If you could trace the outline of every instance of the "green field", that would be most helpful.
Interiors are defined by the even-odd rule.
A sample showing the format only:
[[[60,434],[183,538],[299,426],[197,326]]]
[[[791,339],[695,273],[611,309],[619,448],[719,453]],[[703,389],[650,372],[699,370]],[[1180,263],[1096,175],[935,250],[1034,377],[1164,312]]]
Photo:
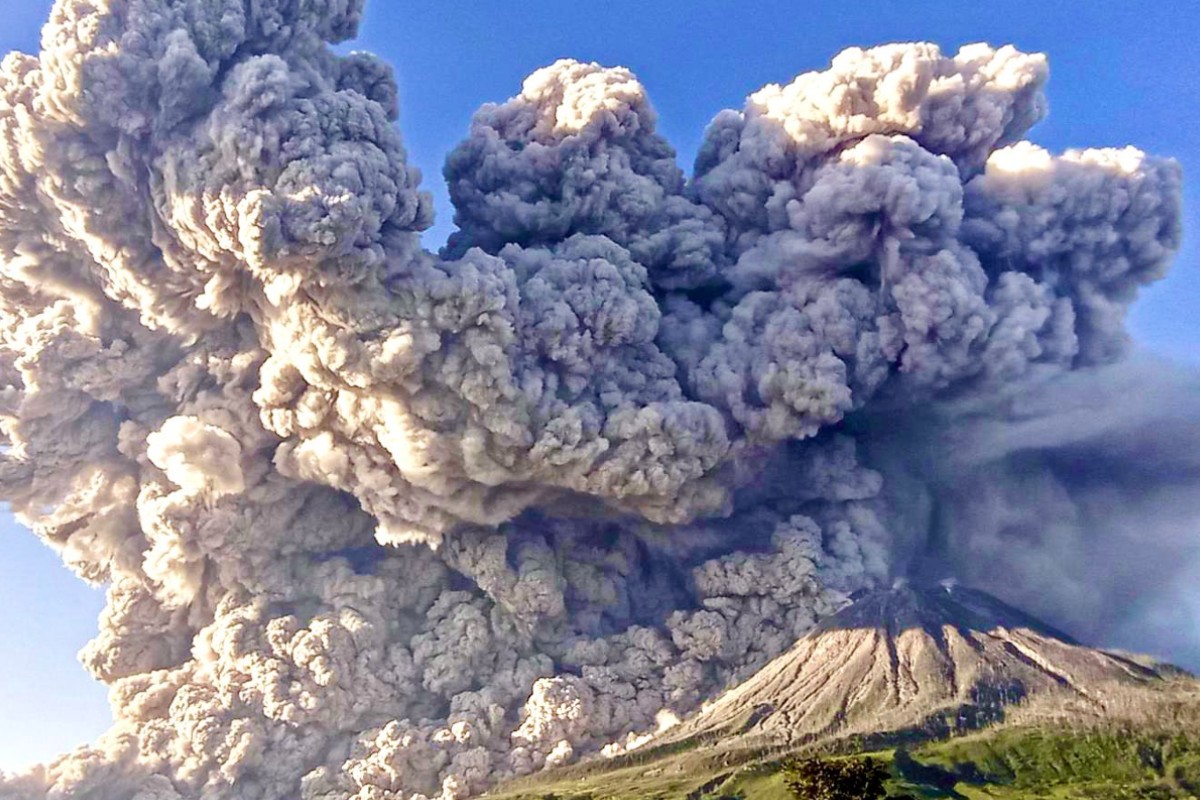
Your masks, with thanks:
[[[1200,797],[1200,731],[1128,730],[1113,728],[1070,729],[1059,726],[1054,729],[1012,727],[978,733],[949,740],[919,744],[903,750],[885,749],[868,754],[887,762],[893,777],[890,791],[925,798],[1094,800],[1161,800]],[[749,754],[705,753],[700,749],[670,753],[647,753],[642,760],[618,764],[615,769],[595,764],[525,780],[488,796],[508,800],[704,800],[789,800],[778,771],[778,760],[754,760]]]

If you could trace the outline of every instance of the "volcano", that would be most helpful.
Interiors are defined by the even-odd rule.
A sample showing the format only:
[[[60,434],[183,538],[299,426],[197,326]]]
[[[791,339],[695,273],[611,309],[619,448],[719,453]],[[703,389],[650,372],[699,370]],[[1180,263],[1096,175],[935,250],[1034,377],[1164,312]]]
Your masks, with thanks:
[[[1038,792],[1081,786],[1097,798],[1137,786],[1163,798],[1200,797],[1200,737],[1188,732],[1200,729],[1200,682],[1182,669],[1143,656],[1092,648],[988,594],[947,582],[930,586],[904,585],[864,594],[799,639],[788,651],[675,727],[620,757],[549,771],[500,788],[494,796],[506,800],[547,797],[785,797],[777,768],[790,755],[875,753],[891,763],[893,787],[902,792],[929,789],[935,796],[964,797],[954,786],[1005,786],[1003,797],[1045,796]]]
[[[720,697],[680,728],[675,736],[730,735],[792,745],[830,737],[908,734],[942,735],[981,727],[1002,720],[1010,707],[1047,709],[1074,717],[1108,714],[1114,701],[1126,703],[1130,693],[1165,685],[1184,675],[1179,669],[1142,658],[1083,646],[1061,632],[983,592],[946,583],[927,587],[902,586],[867,594],[828,619],[745,682]]]

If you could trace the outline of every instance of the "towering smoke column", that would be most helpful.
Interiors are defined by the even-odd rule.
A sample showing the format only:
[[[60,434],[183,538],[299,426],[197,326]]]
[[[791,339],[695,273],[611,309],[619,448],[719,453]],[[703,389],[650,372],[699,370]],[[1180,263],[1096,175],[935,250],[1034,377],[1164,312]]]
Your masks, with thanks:
[[[1179,168],[1131,149],[1048,153],[1020,139],[1044,113],[1045,58],[974,44],[949,57],[927,43],[844,51],[827,70],[766,87],[712,121],[692,179],[685,181],[642,87],[629,71],[564,60],[534,73],[511,101],[482,108],[445,165],[459,229],[439,256],[419,246],[432,213],[395,130],[396,88],[388,67],[365,53],[339,57],[327,45],[355,34],[362,0],[60,0],[36,57],[10,53],[0,70],[0,389],[4,438],[0,495],[85,580],[108,585],[108,606],[82,662],[110,688],[116,725],[96,745],[0,783],[0,798],[154,798],[466,798],[500,779],[615,748],[750,674],[859,589],[887,580],[926,552],[952,567],[1005,532],[947,533],[950,520],[970,524],[971,485],[993,486],[992,507],[1021,497],[987,481],[1013,453],[987,425],[1003,425],[1017,386],[1051,386],[1055,373],[1113,362],[1123,350],[1122,314],[1139,286],[1162,275],[1179,240]],[[1040,588],[1034,542],[1013,564],[1012,587],[1031,595]],[[1163,473],[1197,468],[1195,447]],[[1081,532],[1055,552],[1088,553]],[[1033,457],[1027,483],[1053,470]],[[960,470],[939,462],[948,450],[964,459]]]

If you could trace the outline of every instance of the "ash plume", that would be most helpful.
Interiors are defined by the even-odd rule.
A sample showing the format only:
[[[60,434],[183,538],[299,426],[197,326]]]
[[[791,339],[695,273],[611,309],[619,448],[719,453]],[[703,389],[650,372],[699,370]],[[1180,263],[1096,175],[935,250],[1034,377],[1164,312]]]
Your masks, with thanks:
[[[1180,239],[1180,169],[1131,148],[1050,154],[1021,138],[1045,113],[1046,58],[977,44],[948,56],[929,43],[846,50],[827,69],[764,88],[712,121],[691,178],[680,171],[643,87],[628,70],[564,60],[534,72],[512,100],[482,108],[445,164],[458,229],[440,254],[421,249],[432,206],[404,155],[391,69],[369,54],[338,55],[328,46],[354,36],[362,0],[242,3],[193,0],[59,0],[37,56],[9,53],[0,68],[0,497],[85,580],[108,586],[108,605],[81,661],[110,690],[115,726],[94,745],[0,782],[0,798],[464,799],[505,778],[628,746],[754,672],[858,591],[930,562],[978,580],[973,553],[1001,554],[1008,596],[1040,597],[1047,616],[1072,620],[1077,596],[1037,560],[1070,557],[1074,589],[1152,577],[1102,568],[1160,545],[1157,516],[1135,536],[1121,521],[1092,532],[1106,487],[1097,469],[1074,527],[1048,525],[1037,548],[1007,544],[987,513],[1064,474],[1053,453],[1138,433],[1130,415],[1105,428],[1083,405],[1067,428],[1012,418],[997,397],[1052,410],[1061,379],[1080,397],[1127,348],[1122,318],[1138,287],[1162,276]],[[1154,474],[1124,470],[1168,491],[1195,465],[1194,450]],[[1128,458],[1159,463],[1131,439]]]

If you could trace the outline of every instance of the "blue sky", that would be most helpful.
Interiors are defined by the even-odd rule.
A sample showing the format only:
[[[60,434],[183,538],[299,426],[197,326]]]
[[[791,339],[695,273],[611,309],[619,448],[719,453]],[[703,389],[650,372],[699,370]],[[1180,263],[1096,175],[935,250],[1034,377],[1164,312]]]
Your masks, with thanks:
[[[607,0],[599,2],[460,0],[414,3],[368,0],[367,18],[355,47],[376,51],[396,66],[401,88],[401,123],[411,155],[437,200],[438,222],[426,239],[435,248],[451,229],[451,213],[440,173],[443,157],[464,132],[475,107],[513,95],[528,72],[563,56],[631,67],[646,85],[660,114],[660,128],[680,152],[680,164],[688,168],[708,120],[722,108],[740,106],[745,95],[768,82],[785,82],[798,72],[822,67],[845,46],[928,39],[952,50],[965,43],[981,40],[1049,53],[1051,115],[1030,137],[1050,149],[1133,144],[1147,151],[1181,159],[1185,172],[1185,245],[1171,276],[1142,295],[1129,324],[1140,346],[1168,358],[1200,364],[1200,327],[1195,316],[1200,299],[1196,210],[1200,204],[1200,151],[1195,141],[1200,125],[1200,75],[1194,65],[1194,42],[1200,34],[1200,3],[1071,2],[907,3],[896,0],[859,0],[855,3],[691,0]],[[0,608],[11,623],[0,630],[0,769],[43,758],[96,736],[108,723],[104,691],[86,676],[73,657],[92,634],[103,596],[76,581],[47,549],[0,512]],[[36,53],[39,27],[49,11],[50,0],[4,0],[0,53],[15,49]]]

